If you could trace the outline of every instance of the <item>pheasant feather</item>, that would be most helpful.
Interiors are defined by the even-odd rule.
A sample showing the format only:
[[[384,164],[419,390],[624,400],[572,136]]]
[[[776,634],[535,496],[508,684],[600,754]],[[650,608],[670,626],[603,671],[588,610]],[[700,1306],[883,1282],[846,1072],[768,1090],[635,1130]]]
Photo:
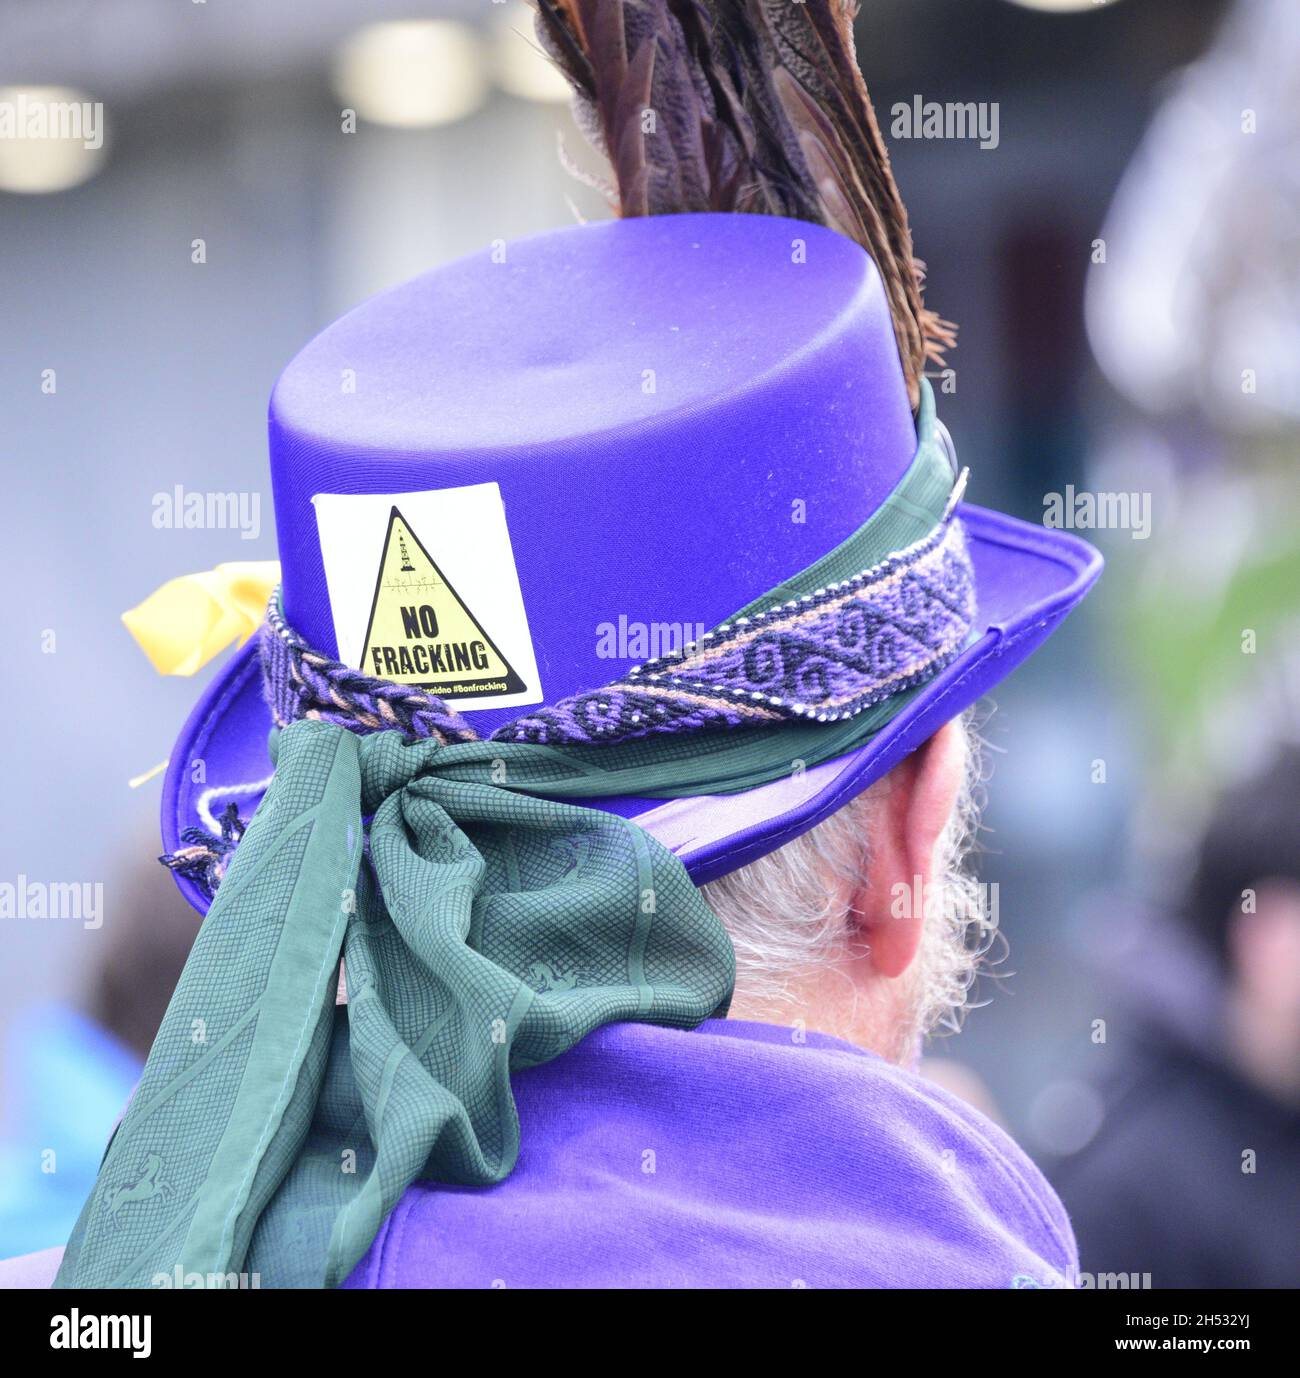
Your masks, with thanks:
[[[784,215],[824,224],[863,246],[872,256],[885,283],[907,385],[915,407],[926,361],[942,363],[944,349],[955,344],[955,329],[922,304],[923,267],[913,258],[910,227],[856,56],[852,28],[857,6],[853,0],[537,0],[540,39],[574,88],[579,123],[613,169],[615,206],[623,217],[704,211]]]

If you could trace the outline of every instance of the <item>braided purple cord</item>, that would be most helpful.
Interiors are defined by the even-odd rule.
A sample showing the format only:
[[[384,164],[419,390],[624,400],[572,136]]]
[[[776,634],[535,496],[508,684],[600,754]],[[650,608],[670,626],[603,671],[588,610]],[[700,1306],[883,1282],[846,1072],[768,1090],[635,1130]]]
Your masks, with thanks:
[[[271,598],[261,636],[265,696],[277,726],[283,727],[300,718],[320,719],[356,731],[399,730],[409,741],[431,739],[446,743],[477,740],[478,735],[467,721],[439,698],[412,687],[374,679],[312,649],[282,618],[278,589]]]
[[[157,859],[169,869],[193,880],[210,902],[220,885],[231,856],[248,826],[239,816],[236,804],[229,803],[219,819],[221,831],[219,837],[198,826],[187,827],[181,834],[182,846],[175,852],[165,854]]]

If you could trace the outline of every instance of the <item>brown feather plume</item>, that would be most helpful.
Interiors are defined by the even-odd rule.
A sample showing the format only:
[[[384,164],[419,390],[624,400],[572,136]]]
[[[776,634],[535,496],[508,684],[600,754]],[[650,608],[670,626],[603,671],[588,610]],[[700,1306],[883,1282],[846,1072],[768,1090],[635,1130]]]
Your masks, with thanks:
[[[856,60],[852,29],[857,0],[537,0],[539,38],[574,88],[579,123],[613,168],[615,205],[622,216],[711,211],[784,215],[826,225],[860,244],[871,254],[885,283],[909,393],[915,408],[925,361],[943,363],[942,350],[955,344],[955,329],[922,305],[923,268],[913,257],[910,228],[875,115]]]

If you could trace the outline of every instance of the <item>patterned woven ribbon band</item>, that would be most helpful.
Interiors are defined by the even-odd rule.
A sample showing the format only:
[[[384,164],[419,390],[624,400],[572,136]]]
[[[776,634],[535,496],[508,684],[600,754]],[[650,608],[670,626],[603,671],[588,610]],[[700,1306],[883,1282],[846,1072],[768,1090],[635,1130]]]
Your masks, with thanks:
[[[726,622],[680,650],[637,667],[610,684],[526,713],[492,732],[492,740],[549,744],[616,744],[660,734],[686,734],[776,723],[799,717],[826,723],[850,718],[928,679],[958,653],[969,637],[975,613],[974,581],[964,531],[953,504],[925,537],[854,574]],[[411,740],[476,741],[474,728],[444,700],[410,687],[374,679],[310,648],[282,618],[278,593],[272,598],[261,642],[266,697],[277,726],[304,718],[334,722],[360,732],[395,728]]]

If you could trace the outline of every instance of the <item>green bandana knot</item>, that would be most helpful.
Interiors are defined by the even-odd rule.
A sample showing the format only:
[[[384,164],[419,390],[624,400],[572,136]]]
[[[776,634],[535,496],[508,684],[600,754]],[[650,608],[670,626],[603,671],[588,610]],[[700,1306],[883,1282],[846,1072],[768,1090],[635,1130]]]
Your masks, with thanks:
[[[404,1190],[417,1178],[485,1186],[509,1175],[520,1148],[510,1071],[554,1059],[600,1025],[627,1019],[685,1028],[727,1010],[735,961],[728,937],[677,859],[642,829],[613,815],[536,796],[544,788],[576,793],[572,759],[550,748],[485,742],[404,744],[394,731],[360,737],[329,723],[303,720],[278,733],[276,773],[200,932],[133,1098],[69,1244],[56,1286],[239,1285],[255,1273],[261,1286],[336,1286],[352,1271]],[[346,972],[348,1005],[335,1011],[340,955]]]

